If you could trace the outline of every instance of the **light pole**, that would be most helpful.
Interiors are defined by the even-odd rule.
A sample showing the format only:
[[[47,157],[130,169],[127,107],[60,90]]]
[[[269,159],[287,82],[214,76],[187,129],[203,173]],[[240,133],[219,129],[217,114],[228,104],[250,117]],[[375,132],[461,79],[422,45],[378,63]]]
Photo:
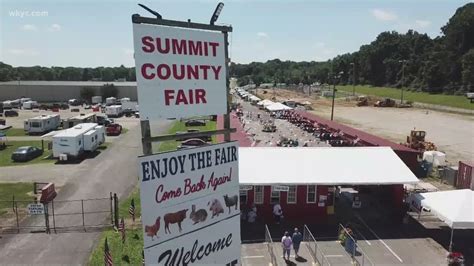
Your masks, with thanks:
[[[403,100],[404,88],[404,73],[405,65],[408,60],[399,60],[399,63],[402,63],[402,76],[401,93],[401,100],[400,104],[403,104]]]
[[[351,66],[352,64],[353,70],[352,68],[353,79],[352,77],[353,89],[353,94],[351,95],[355,96],[355,63],[350,63]]]
[[[337,91],[336,86],[336,78],[338,78],[339,79],[344,72],[342,71],[337,74],[339,75],[334,76],[333,79],[333,89],[332,100],[331,117],[331,121],[333,121],[334,112],[335,96]]]

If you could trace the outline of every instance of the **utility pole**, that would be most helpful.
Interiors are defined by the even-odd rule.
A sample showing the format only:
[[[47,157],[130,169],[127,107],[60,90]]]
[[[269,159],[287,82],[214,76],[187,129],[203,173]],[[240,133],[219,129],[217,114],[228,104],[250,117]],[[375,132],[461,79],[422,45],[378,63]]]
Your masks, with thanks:
[[[353,66],[352,72],[353,76],[352,81],[353,88],[353,92],[352,96],[355,96],[355,63],[351,63],[349,64]]]
[[[399,60],[400,63],[402,63],[402,76],[401,93],[401,99],[400,104],[403,104],[404,88],[404,75],[405,65],[408,60]]]
[[[331,116],[331,121],[333,121],[334,112],[335,98],[337,90],[336,87],[336,78],[340,78],[344,72],[342,71],[338,73],[340,74],[334,76],[333,79],[333,90],[332,99]]]

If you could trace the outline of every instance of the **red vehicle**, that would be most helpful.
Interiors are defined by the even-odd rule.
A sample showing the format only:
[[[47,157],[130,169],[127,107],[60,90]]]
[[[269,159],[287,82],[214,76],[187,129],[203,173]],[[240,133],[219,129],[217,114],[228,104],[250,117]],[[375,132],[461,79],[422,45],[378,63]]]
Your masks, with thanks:
[[[118,124],[114,123],[110,124],[106,127],[106,134],[109,136],[116,136],[121,134],[122,130],[122,126]]]

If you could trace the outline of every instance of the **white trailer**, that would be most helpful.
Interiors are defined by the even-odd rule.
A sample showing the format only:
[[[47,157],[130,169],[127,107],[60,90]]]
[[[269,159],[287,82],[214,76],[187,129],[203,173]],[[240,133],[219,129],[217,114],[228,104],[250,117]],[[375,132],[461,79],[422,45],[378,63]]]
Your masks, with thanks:
[[[106,113],[107,117],[119,117],[123,114],[122,113],[123,110],[121,105],[111,105],[106,107]]]
[[[102,96],[93,96],[91,99],[91,103],[94,104],[98,104],[102,103]]]
[[[80,156],[85,152],[94,152],[105,140],[105,132],[102,126],[99,126],[95,123],[83,123],[76,126],[59,132],[52,137],[53,149],[53,157],[58,158],[61,160],[66,160]]]
[[[114,97],[110,97],[106,98],[106,104],[107,106],[114,105],[117,103],[117,99]]]
[[[19,101],[20,99],[20,104],[22,104],[29,101],[33,101],[32,100],[31,98],[20,98]]]
[[[26,101],[22,103],[22,108],[25,109],[30,110],[38,107],[39,106],[37,102],[35,101]]]
[[[129,109],[133,110],[134,111],[138,111],[138,102],[134,101],[125,101],[127,102],[122,102],[122,110]]]
[[[28,134],[40,133],[42,134],[51,131],[55,130],[60,126],[61,122],[60,115],[58,114],[55,114],[51,115],[44,115],[31,118],[28,119],[24,121],[24,130],[28,132]]]

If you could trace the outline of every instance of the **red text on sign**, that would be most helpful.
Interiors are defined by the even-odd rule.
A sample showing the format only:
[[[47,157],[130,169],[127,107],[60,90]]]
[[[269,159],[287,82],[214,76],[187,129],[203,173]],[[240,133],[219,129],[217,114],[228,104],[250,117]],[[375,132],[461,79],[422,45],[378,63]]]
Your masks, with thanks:
[[[219,45],[219,43],[215,42],[200,41],[179,39],[171,38],[173,39],[165,38],[163,39],[159,37],[153,38],[150,36],[145,36],[141,38],[142,42],[142,50],[147,53],[157,52],[163,54],[171,54],[186,55],[207,56],[211,56],[215,57],[217,54],[217,48]]]
[[[200,104],[207,104],[206,95],[206,91],[203,89],[191,89],[186,92],[182,89],[177,90],[169,89],[165,89],[164,92],[165,106],[173,105],[177,105]]]
[[[174,64],[170,65],[166,64],[160,64],[156,66],[150,63],[144,63],[141,68],[141,73],[144,78],[149,80],[152,79],[157,78],[161,80],[167,80],[172,78],[178,80],[188,79],[189,80],[197,80],[201,79],[206,80],[210,79],[219,80],[219,76],[222,66],[204,65],[178,65]]]

